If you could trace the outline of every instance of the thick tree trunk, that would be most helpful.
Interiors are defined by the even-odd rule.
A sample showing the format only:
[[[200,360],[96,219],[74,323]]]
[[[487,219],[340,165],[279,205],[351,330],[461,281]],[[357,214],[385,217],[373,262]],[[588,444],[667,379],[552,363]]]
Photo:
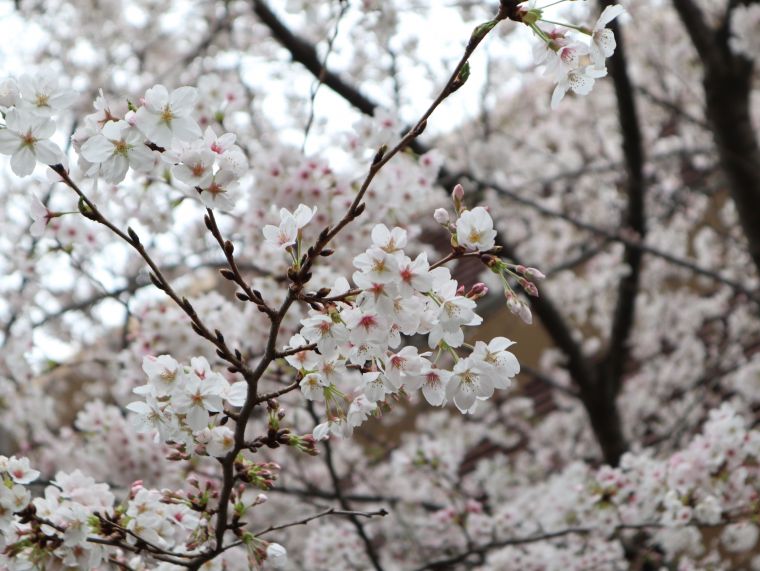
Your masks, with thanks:
[[[760,151],[757,138],[751,121],[750,98],[752,83],[752,68],[746,62],[736,61],[735,56],[729,64],[717,68],[707,67],[704,80],[707,113],[728,185],[736,207],[742,228],[749,244],[749,251],[756,268],[760,274]]]
[[[622,421],[617,403],[616,396],[605,389],[610,388],[607,383],[598,383],[589,391],[581,389],[581,399],[587,412],[594,435],[602,451],[604,461],[611,466],[617,466],[623,454],[627,451],[628,447],[623,430]]]
[[[741,225],[749,245],[749,252],[758,272],[760,272],[760,152],[757,138],[751,122],[750,99],[752,89],[753,63],[731,51],[729,44],[731,14],[739,5],[746,5],[759,0],[731,0],[724,15],[722,24],[716,29],[709,26],[699,6],[692,0],[673,0],[673,4],[704,66],[704,85],[707,115],[732,197],[735,202]]]

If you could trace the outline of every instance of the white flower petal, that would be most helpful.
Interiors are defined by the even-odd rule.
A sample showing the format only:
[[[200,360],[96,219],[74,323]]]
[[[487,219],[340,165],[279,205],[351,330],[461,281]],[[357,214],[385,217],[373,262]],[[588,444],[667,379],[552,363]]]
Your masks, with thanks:
[[[16,151],[11,158],[11,167],[14,173],[19,176],[26,176],[32,173],[36,164],[36,159],[34,154],[28,146],[24,146]]]

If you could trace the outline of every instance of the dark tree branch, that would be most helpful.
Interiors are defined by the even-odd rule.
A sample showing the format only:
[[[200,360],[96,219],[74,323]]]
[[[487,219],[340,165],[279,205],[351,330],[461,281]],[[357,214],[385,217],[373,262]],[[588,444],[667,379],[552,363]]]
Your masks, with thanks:
[[[645,218],[645,193],[643,140],[633,87],[627,69],[626,52],[622,33],[617,21],[612,21],[609,26],[615,35],[617,47],[609,62],[609,68],[615,89],[622,140],[622,148],[626,166],[628,205],[624,223],[629,231],[634,232],[638,241],[644,241],[646,233]],[[643,255],[641,249],[626,244],[623,261],[629,268],[629,272],[621,280],[618,287],[618,295],[611,328],[608,348],[600,365],[601,373],[600,378],[605,386],[601,387],[613,405],[621,386],[624,366],[628,356],[628,342],[633,325],[636,299],[638,293]],[[608,6],[616,3],[610,0],[603,0],[601,5]]]
[[[701,9],[696,4],[693,0],[673,0],[673,3],[682,21],[691,40],[703,62],[711,61],[711,65],[717,65],[721,63],[714,59],[718,57],[716,46],[715,31],[710,28],[706,21]]]
[[[472,556],[482,556],[494,550],[515,545],[522,545],[562,538],[571,535],[580,535],[585,536],[600,531],[600,528],[588,527],[572,527],[551,532],[542,532],[527,536],[493,541],[479,546],[474,546],[463,552],[433,561],[415,569],[415,571],[447,571],[453,569],[453,565],[466,562]],[[729,515],[721,522],[714,524],[708,524],[694,521],[684,526],[707,530],[720,528],[729,524],[750,519],[754,514],[754,508],[747,511]],[[611,531],[616,535],[624,531],[637,531],[654,530],[666,528],[665,524],[650,522],[619,524],[612,527]]]
[[[692,262],[673,255],[665,251],[645,244],[636,238],[629,236],[616,230],[607,229],[585,222],[558,210],[547,207],[510,189],[462,173],[462,177],[468,179],[482,189],[488,188],[493,189],[496,193],[507,197],[516,202],[527,206],[548,217],[564,220],[577,228],[629,247],[636,248],[645,253],[664,260],[671,264],[730,287],[737,292],[745,295],[756,303],[760,304],[760,295],[754,290],[737,281],[727,278],[716,272],[702,267]]]
[[[378,105],[364,95],[350,83],[346,82],[337,74],[323,67],[315,47],[309,42],[297,36],[281,21],[264,0],[252,0],[254,12],[267,27],[277,41],[287,49],[293,59],[306,67],[313,76],[339,94],[354,107],[367,115],[373,115],[375,109]]]
[[[373,116],[375,109],[380,106],[364,94],[352,84],[342,79],[338,74],[323,66],[316,49],[310,42],[294,34],[277,16],[269,7],[265,0],[252,0],[254,11],[262,23],[266,25],[272,35],[289,53],[293,60],[304,66],[316,79],[339,95],[353,107],[366,115]],[[428,150],[418,140],[412,140],[408,147],[418,154],[423,154]]]
[[[729,45],[729,24],[732,12],[740,5],[748,5],[752,0],[730,1],[722,25],[717,31],[710,28],[699,9],[692,0],[673,0],[674,5],[692,42],[698,53],[704,68],[703,82],[705,93],[706,113],[728,183],[756,270],[760,272],[760,172],[757,166],[760,162],[760,152],[750,110],[753,75],[753,62],[733,53]]]
[[[370,519],[378,516],[383,517],[389,514],[386,509],[382,509],[371,511],[358,511],[339,509],[333,507],[299,520],[277,525],[273,525],[263,530],[253,533],[258,537],[276,531],[296,526],[305,525],[314,520],[329,516],[346,516],[350,518],[363,518]]]

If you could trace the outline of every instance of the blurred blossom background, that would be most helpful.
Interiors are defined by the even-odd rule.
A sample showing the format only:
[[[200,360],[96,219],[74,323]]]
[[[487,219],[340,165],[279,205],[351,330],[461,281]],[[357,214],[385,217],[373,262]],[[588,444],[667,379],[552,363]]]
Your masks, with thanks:
[[[332,507],[348,511],[389,510],[387,517],[328,517],[277,531],[276,541],[287,548],[287,563],[276,548],[256,565],[309,570],[760,569],[757,519],[760,514],[760,148],[760,4],[755,0],[538,1],[522,8],[541,10],[540,35],[524,21],[501,21],[471,58],[468,80],[429,119],[423,134],[386,166],[366,194],[366,212],[336,242],[334,255],[315,267],[309,289],[333,287],[338,276],[353,277],[354,258],[371,245],[374,224],[406,229],[411,258],[424,251],[431,263],[451,253],[452,233],[432,217],[438,207],[453,213],[451,190],[462,184],[464,208],[486,207],[498,233],[498,255],[507,263],[540,269],[536,297],[514,272],[507,279],[472,256],[448,265],[464,291],[487,285],[475,311],[484,322],[466,331],[466,345],[507,337],[521,372],[465,415],[451,402],[433,409],[416,390],[394,395],[348,438],[329,437],[314,457],[283,448],[258,451],[259,457],[278,464],[278,478],[247,522],[258,530]],[[115,182],[92,175],[81,153],[99,94],[118,118],[143,105],[152,86],[198,88],[191,116],[212,139],[231,132],[244,158],[219,227],[232,242],[245,279],[274,303],[285,298],[289,261],[261,235],[265,224],[277,225],[279,208],[318,207],[305,240],[341,218],[381,145],[394,145],[438,95],[477,26],[497,15],[499,2],[459,0],[169,0],[23,0],[0,3],[0,103],[13,82],[32,76],[73,94],[71,106],[55,116],[55,142],[72,177],[120,228],[133,227],[178,292],[190,299],[199,315],[253,362],[267,344],[267,315],[235,299],[236,284],[218,274],[226,259],[204,223],[205,205],[179,180],[170,157]],[[185,314],[152,283],[142,259],[104,228],[80,215],[77,196],[44,164],[19,179],[5,153],[0,162],[0,454],[28,456],[46,484],[59,471],[80,470],[110,487],[119,502],[137,479],[147,487],[178,489],[192,478],[219,486],[219,463],[212,458],[169,460],[167,446],[136,430],[127,407],[144,381],[143,358],[169,354],[181,363],[202,355],[220,372],[226,368],[211,344],[194,333]],[[611,52],[588,95],[567,77],[592,67],[589,53],[556,76],[561,48],[574,34],[587,43],[605,28]],[[294,433],[310,434],[330,411],[294,392],[280,399]],[[121,552],[91,568],[180,569],[171,563]],[[251,558],[233,549],[201,569],[247,569]],[[282,322],[278,345],[285,346],[310,309],[305,303]],[[267,373],[268,390],[288,385],[295,372],[280,358]],[[625,11],[594,29],[603,10],[618,3]],[[432,353],[426,335],[404,337],[404,343]],[[0,544],[6,561],[20,560],[7,547],[17,539],[9,531]],[[267,427],[265,411],[252,416],[253,431]],[[47,211],[58,213],[33,235],[32,227]],[[55,569],[90,568],[67,560]]]

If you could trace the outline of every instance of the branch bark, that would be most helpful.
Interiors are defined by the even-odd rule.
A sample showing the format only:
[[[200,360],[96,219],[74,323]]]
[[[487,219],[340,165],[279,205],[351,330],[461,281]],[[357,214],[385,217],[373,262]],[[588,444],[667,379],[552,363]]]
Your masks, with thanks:
[[[674,6],[702,62],[704,70],[703,83],[705,93],[706,113],[731,194],[735,203],[740,222],[749,245],[749,251],[756,268],[760,273],[760,168],[760,149],[753,126],[750,108],[753,74],[753,62],[733,53],[729,45],[729,23],[733,10],[741,4],[749,5],[753,0],[734,1],[730,2],[722,25],[716,30],[708,25],[699,7],[691,0],[673,0]]]
[[[621,389],[625,366],[629,356],[628,342],[634,324],[636,300],[639,290],[643,251],[626,244],[623,260],[630,270],[619,282],[617,299],[610,331],[608,347],[598,367],[598,386],[590,405],[589,415],[594,414],[603,424],[600,428],[609,439],[606,457],[613,460],[615,466],[627,448],[617,404],[617,398]],[[609,23],[616,39],[617,47],[609,62],[609,68],[613,81],[616,96],[622,141],[622,149],[626,167],[628,204],[624,222],[627,229],[635,233],[638,240],[643,241],[646,233],[645,212],[645,193],[643,141],[634,90],[628,74],[624,40],[617,20]],[[610,0],[603,0],[602,5],[609,6],[616,3]]]

